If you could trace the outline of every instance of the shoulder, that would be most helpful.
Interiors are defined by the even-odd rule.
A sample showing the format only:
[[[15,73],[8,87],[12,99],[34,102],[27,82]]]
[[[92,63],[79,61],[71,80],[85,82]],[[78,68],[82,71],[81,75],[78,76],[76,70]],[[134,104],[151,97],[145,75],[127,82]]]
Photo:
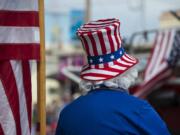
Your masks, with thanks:
[[[135,99],[137,100],[135,108],[131,111],[132,117],[129,118],[140,127],[142,133],[143,131],[144,133],[145,134],[159,134],[170,135],[167,127],[165,123],[161,118],[157,112],[155,110],[147,101],[139,99]],[[139,122],[140,121],[142,122]]]
[[[60,120],[63,125],[68,125],[73,124],[73,123],[72,119],[77,122],[78,121],[83,121],[89,118],[89,122],[95,118],[95,122],[98,118],[98,120],[102,120],[106,119],[105,123],[106,122],[116,121],[119,125],[123,125],[126,124],[126,126],[122,128],[127,128],[127,130],[130,130],[130,128],[134,129],[134,124],[142,133],[146,134],[147,133],[151,133],[151,134],[156,132],[160,134],[165,134],[165,135],[169,132],[168,131],[164,122],[148,102],[144,100],[135,97],[126,93],[122,92],[107,90],[103,91],[95,91],[91,92],[84,96],[82,96],[77,99],[65,107],[62,111],[60,115]],[[79,114],[81,117],[76,118]],[[74,123],[75,126],[77,124],[75,123]]]
[[[81,105],[81,101],[84,96],[81,96],[79,97],[70,103],[65,106],[60,113],[60,117],[61,119],[63,115],[68,114],[68,112],[71,112],[72,113],[78,109],[75,108],[79,106],[80,103]]]
[[[88,93],[87,95],[81,96],[68,105],[62,110],[61,115],[66,116],[73,116],[73,114],[82,113],[82,112],[89,113],[85,111],[88,109],[91,113],[101,112],[103,111],[106,112],[110,112],[115,110],[119,112],[129,113],[138,112],[140,112],[137,110],[141,110],[141,107],[144,106],[144,108],[148,108],[145,106],[150,106],[146,101],[139,99],[124,92],[117,91],[113,90],[96,90],[98,91],[93,91]]]
[[[113,106],[114,105],[118,106],[119,105],[124,105],[120,107],[123,107],[125,105],[126,107],[135,106],[140,106],[144,105],[145,106],[150,105],[145,101],[143,100],[128,94],[128,93],[116,90],[107,90],[102,89],[98,90],[93,90],[86,94],[87,95],[80,96],[80,97],[76,99],[68,105],[62,110],[62,113],[68,111],[72,110],[70,109],[75,109],[76,107],[80,108],[84,106],[87,106],[92,104],[96,104],[96,106],[104,104]]]

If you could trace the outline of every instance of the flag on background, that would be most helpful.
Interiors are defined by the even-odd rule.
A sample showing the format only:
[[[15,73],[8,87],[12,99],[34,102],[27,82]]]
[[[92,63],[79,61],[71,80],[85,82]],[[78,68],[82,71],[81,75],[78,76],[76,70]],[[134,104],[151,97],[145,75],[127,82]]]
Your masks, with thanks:
[[[39,29],[38,6],[38,0],[0,0],[0,135],[30,135],[31,129],[31,103],[32,99],[31,94],[31,69],[30,71],[31,60],[39,60],[39,51],[40,47],[39,34]]]
[[[156,34],[156,36],[153,48],[149,58],[148,63],[145,70],[144,78],[144,82],[138,87],[138,91],[134,94],[137,96],[141,96],[143,93],[148,91],[148,90],[153,88],[156,84],[160,83],[165,79],[169,78],[171,76],[173,67],[177,64],[178,59],[180,59],[180,33],[179,29],[170,29],[166,30],[160,31]]]

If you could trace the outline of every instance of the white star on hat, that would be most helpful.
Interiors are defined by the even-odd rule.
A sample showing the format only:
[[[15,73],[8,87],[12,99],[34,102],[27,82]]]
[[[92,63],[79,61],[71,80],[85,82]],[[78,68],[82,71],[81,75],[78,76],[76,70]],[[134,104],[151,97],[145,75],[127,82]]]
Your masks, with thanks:
[[[103,58],[100,57],[99,62],[103,62]]]
[[[110,58],[113,59],[114,59],[114,55],[111,55]]]
[[[122,51],[120,51],[120,55],[122,55]]]
[[[93,63],[93,61],[94,60],[90,59],[90,63]]]

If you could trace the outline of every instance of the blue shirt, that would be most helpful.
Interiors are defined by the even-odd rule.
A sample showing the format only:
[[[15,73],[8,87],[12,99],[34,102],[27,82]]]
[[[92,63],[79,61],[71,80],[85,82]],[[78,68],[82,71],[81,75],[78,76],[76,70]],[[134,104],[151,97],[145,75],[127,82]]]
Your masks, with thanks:
[[[170,134],[165,124],[153,108],[145,101],[134,97],[124,92],[119,91],[115,90],[103,89],[91,90],[87,95],[80,97],[64,108],[60,115],[60,116],[56,132],[56,135],[170,135]]]

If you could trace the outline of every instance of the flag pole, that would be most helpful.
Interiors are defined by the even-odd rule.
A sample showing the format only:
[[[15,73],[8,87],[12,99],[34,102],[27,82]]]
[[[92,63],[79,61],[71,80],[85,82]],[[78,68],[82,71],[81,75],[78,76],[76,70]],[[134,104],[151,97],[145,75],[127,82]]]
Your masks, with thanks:
[[[90,20],[90,16],[91,12],[90,14],[91,10],[91,0],[86,0],[86,4],[85,2],[86,6],[85,17],[85,22],[88,22]]]
[[[39,17],[40,35],[40,60],[41,61],[37,62],[37,92],[38,116],[38,127],[39,135],[45,135],[46,133],[46,99],[45,77],[46,77],[45,74],[45,38],[44,21],[44,0],[38,0],[39,12]]]

